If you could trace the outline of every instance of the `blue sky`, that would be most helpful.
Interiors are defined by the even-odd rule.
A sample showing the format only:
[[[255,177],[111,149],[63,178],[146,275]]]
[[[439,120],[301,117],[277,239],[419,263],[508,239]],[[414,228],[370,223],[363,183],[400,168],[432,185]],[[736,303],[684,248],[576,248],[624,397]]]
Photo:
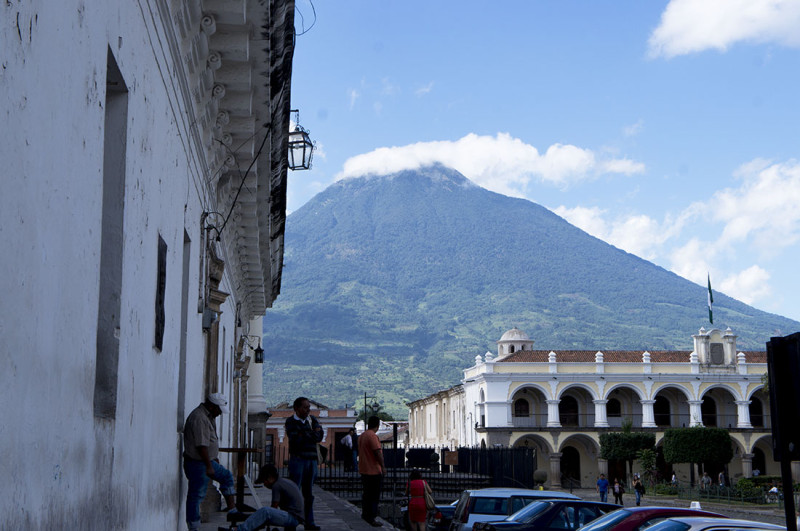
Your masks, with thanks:
[[[800,6],[799,0],[547,1],[317,1],[297,0],[292,107],[300,110],[300,121],[318,144],[312,171],[289,172],[288,209],[292,212],[336,180],[373,172],[395,171],[434,162],[447,163],[484,188],[541,204],[593,235],[704,286],[710,272],[713,288],[764,310],[800,320]]]

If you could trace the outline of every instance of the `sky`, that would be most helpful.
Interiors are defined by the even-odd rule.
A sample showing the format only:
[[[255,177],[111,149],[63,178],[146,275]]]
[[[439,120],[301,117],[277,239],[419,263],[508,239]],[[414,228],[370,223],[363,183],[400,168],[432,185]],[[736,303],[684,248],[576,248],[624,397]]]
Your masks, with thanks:
[[[482,187],[506,195],[525,198],[546,207],[592,235],[704,286],[710,276],[712,288],[763,310],[800,321],[800,0],[497,1],[449,0],[358,1],[296,0],[295,24],[297,33],[292,82],[292,107],[316,144],[312,170],[289,172],[288,211],[294,211],[338,179],[419,167],[436,161],[452,167]]]

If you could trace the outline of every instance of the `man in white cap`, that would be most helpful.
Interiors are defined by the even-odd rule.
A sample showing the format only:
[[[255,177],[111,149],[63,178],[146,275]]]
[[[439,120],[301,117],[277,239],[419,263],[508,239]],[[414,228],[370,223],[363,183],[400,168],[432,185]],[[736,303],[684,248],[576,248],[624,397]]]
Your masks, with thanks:
[[[200,526],[200,505],[205,496],[210,480],[217,481],[227,504],[228,520],[236,519],[237,513],[234,500],[235,489],[232,473],[218,463],[219,444],[216,429],[215,418],[223,413],[229,413],[227,398],[220,393],[208,394],[206,401],[193,410],[187,418],[184,429],[184,472],[188,480],[188,488],[186,506],[186,521],[190,531],[198,530]]]

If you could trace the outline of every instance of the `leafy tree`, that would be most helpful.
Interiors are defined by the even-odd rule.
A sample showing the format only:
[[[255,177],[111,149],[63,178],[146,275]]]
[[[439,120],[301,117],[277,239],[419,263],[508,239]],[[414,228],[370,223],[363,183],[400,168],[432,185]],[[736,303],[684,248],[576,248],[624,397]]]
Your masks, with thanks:
[[[674,428],[665,430],[664,443],[664,459],[669,463],[699,463],[717,465],[724,465],[730,462],[733,457],[733,451],[731,439],[728,431],[722,428],[704,427],[695,427],[691,428]]]
[[[643,471],[642,473],[646,481],[649,485],[653,485],[654,481],[654,476],[656,472],[657,454],[653,448],[646,448],[648,449],[643,449],[637,452],[637,458]]]
[[[626,431],[620,432],[606,433],[600,435],[601,457],[610,460],[620,460],[625,461],[628,465],[629,475],[632,475],[632,465],[634,460],[638,458],[640,450],[653,450],[655,443],[655,434]]]

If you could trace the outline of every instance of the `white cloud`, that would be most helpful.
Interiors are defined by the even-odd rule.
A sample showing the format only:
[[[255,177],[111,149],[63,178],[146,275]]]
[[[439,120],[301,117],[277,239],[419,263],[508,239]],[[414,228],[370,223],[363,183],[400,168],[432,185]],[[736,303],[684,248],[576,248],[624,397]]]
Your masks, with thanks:
[[[381,81],[382,88],[381,89],[381,94],[385,96],[392,96],[396,95],[400,93],[400,89],[397,85],[393,84],[389,78],[383,78]]]
[[[360,93],[355,89],[351,89],[348,91],[349,103],[349,109],[352,110],[354,109],[356,102],[359,98],[360,97]]]
[[[682,220],[674,221],[668,218],[662,224],[647,215],[627,215],[609,219],[614,215],[605,210],[595,207],[582,207],[568,208],[564,206],[560,206],[552,210],[557,214],[563,217],[572,224],[592,235],[623,250],[649,260],[657,259],[659,251],[666,241],[678,234],[682,225]]]
[[[748,304],[767,299],[772,293],[772,289],[769,283],[770,275],[767,271],[757,265],[754,265],[738,273],[730,275],[722,280],[719,285],[719,290],[731,296]]]
[[[618,173],[626,175],[643,172],[645,165],[624,159],[610,159],[600,158],[591,150],[571,145],[555,144],[550,146],[543,155],[534,147],[506,133],[499,133],[494,137],[469,134],[456,141],[439,141],[418,143],[400,147],[382,148],[348,159],[337,179],[372,174],[382,174],[417,168],[437,162],[454,168],[479,185],[491,190],[511,196],[524,197],[527,184],[535,180],[563,187],[575,182],[594,178],[600,173]]]
[[[642,130],[644,126],[644,121],[640,118],[636,123],[623,127],[623,132],[624,136],[628,137],[632,137],[637,136]]]
[[[724,228],[717,244],[727,246],[737,242],[748,242],[764,255],[769,256],[779,249],[796,245],[800,237],[800,211],[797,207],[800,202],[800,164],[796,161],[772,164],[760,159],[741,166],[735,175],[743,181],[743,185],[736,189],[726,189],[715,194],[707,205],[712,214],[713,220],[724,222]]]
[[[743,41],[778,44],[788,46],[800,46],[800,3],[795,0],[671,0],[662,14],[660,23],[650,36],[648,43],[648,54],[652,57],[672,57],[712,49],[723,51],[736,42]]]
[[[713,287],[748,304],[768,303],[773,293],[770,283],[771,276],[763,264],[777,257],[800,242],[800,191],[800,163],[794,160],[783,163],[774,163],[761,159],[756,159],[741,166],[734,175],[740,182],[739,186],[718,191],[706,200],[690,204],[674,216],[666,215],[662,222],[645,215],[633,214],[582,206],[571,208],[561,206],[553,210],[583,230],[613,245],[647,259],[668,265],[673,272],[704,286],[708,274],[721,280]],[[686,235],[690,229],[693,236]]]
[[[426,85],[419,88],[415,91],[415,95],[419,97],[423,96],[431,92],[433,88],[434,84],[433,80]]]

